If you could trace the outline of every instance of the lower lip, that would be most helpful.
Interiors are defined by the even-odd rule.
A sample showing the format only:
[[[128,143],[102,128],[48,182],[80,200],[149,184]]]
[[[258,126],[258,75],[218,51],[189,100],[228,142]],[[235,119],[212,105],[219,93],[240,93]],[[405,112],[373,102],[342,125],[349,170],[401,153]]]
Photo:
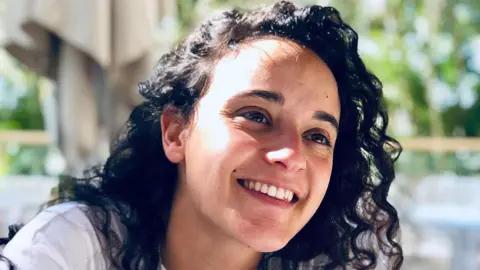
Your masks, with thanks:
[[[293,203],[271,197],[270,196],[260,192],[259,191],[251,190],[243,186],[241,186],[242,189],[249,194],[255,198],[262,201],[262,202],[270,204],[278,207],[285,208],[289,208],[293,206],[294,205]]]

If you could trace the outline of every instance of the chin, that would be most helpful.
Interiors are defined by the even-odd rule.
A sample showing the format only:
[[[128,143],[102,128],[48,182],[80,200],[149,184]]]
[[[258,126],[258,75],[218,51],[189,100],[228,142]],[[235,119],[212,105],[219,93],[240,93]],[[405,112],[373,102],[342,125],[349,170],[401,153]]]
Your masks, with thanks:
[[[279,250],[286,246],[292,237],[280,236],[276,234],[261,232],[263,233],[245,235],[241,238],[241,242],[245,245],[256,251],[264,253],[270,252],[274,252]]]

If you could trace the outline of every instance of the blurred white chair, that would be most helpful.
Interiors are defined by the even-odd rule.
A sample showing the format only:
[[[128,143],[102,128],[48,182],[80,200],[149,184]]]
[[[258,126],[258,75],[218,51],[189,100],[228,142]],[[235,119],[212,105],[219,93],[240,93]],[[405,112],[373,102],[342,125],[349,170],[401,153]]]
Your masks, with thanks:
[[[25,222],[29,220],[40,210],[40,206],[49,199],[50,193],[53,187],[57,185],[58,181],[56,178],[41,176],[18,175],[16,176],[8,176],[0,178],[0,236],[6,236],[8,232],[8,225]]]
[[[451,241],[451,258],[450,268],[456,270],[475,270],[479,269],[478,264],[477,248],[480,238],[480,177],[470,177],[458,176],[454,174],[445,174],[443,175],[435,175],[429,176],[420,181],[413,193],[413,202],[408,214],[409,219],[424,231],[435,229],[439,229],[447,233]],[[445,247],[439,243],[431,245],[431,247],[436,247],[440,253]],[[431,239],[434,243],[436,239]]]

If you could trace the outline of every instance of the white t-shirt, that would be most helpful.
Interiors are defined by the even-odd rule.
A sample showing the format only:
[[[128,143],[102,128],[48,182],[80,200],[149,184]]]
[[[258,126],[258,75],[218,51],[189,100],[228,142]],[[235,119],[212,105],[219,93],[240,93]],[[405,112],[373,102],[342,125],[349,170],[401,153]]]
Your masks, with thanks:
[[[107,262],[101,251],[101,247],[94,228],[91,222],[83,210],[88,206],[75,202],[68,202],[52,206],[42,211],[23,227],[7,245],[3,251],[3,255],[7,257],[16,266],[15,270],[107,270]],[[281,269],[281,264],[279,260],[275,259],[269,262],[268,269],[275,270]],[[299,270],[313,269],[314,260],[299,266]],[[120,231],[119,224],[112,222],[112,229],[116,231]],[[7,270],[7,266],[0,262],[0,270]],[[160,270],[166,270],[162,265]]]
[[[74,202],[69,202],[60,204],[47,208],[40,213],[22,228],[17,234],[8,244],[3,251],[3,255],[12,261],[18,270],[107,270],[107,264],[105,259],[101,252],[100,243],[91,222],[83,211],[84,205]],[[0,262],[0,270],[6,269]]]

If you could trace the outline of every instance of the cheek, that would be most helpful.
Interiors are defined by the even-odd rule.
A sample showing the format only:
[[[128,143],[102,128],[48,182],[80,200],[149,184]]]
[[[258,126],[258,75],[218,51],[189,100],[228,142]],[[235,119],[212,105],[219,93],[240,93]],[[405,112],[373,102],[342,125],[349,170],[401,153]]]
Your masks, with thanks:
[[[309,209],[314,213],[318,208],[323,200],[329,184],[331,176],[332,168],[332,163],[331,158],[326,158],[315,162],[315,167],[311,171],[309,176],[310,182],[309,184],[310,188],[309,192],[309,196],[311,196],[310,200],[310,204]]]
[[[223,160],[227,154],[230,142],[230,138],[227,127],[221,123],[222,122],[213,115],[208,117],[201,114],[199,116],[191,130],[191,131],[187,140],[186,153],[186,158],[187,168],[194,169],[199,173],[204,173],[207,171],[211,171],[211,166],[205,166],[208,164],[217,163]]]
[[[194,150],[199,147],[217,157],[223,157],[227,158],[228,155],[238,156],[246,150],[246,148],[251,148],[255,143],[252,137],[238,128],[236,126],[231,120],[221,115],[217,110],[210,109],[203,109],[199,114],[198,120],[196,123],[193,136],[190,144]]]
[[[215,153],[220,152],[226,149],[230,142],[230,135],[228,129],[226,125],[222,123],[220,119],[214,118],[213,117],[209,119],[211,120],[201,121],[197,123],[195,135],[196,135],[197,146],[207,149]]]
[[[242,158],[243,150],[245,143],[242,143],[245,139],[240,136],[238,131],[233,128],[228,126],[224,119],[213,116],[208,119],[205,116],[203,121],[199,120],[193,129],[188,140],[186,156],[187,167],[189,171],[194,170],[197,174],[213,176],[219,174],[223,175],[234,170]]]

